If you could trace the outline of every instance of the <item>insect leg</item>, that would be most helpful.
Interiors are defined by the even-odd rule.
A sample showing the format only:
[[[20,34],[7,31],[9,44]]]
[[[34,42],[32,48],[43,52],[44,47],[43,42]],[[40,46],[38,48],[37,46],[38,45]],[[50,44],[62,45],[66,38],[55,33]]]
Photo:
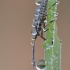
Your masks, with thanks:
[[[35,56],[34,58],[35,52],[35,43],[32,48],[32,65],[34,70],[35,62]]]
[[[39,35],[45,42],[46,39],[44,37]]]
[[[51,20],[48,24],[45,22],[43,24],[43,28],[45,29],[46,27],[47,26],[51,23],[55,21],[57,19],[55,18]],[[45,32],[48,30],[50,29],[48,29],[46,30],[42,30]]]
[[[34,37],[35,38],[32,38],[33,43],[32,46],[33,44],[32,51],[32,66],[34,70],[35,62],[35,41],[38,35],[37,33]]]
[[[50,29],[46,29],[47,23],[45,23],[44,21],[43,26],[42,28],[44,32],[48,31]]]
[[[39,35],[44,41],[46,40],[43,36],[43,29],[41,29],[41,33],[37,35]]]
[[[52,6],[56,6],[54,5],[59,4],[59,1],[56,1],[56,2],[52,4],[53,5],[49,7],[48,10],[50,10]]]

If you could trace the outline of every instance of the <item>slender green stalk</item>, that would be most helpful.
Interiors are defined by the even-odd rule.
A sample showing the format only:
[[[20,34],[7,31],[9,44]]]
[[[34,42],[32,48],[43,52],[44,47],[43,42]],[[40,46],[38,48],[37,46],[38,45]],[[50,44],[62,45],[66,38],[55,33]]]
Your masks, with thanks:
[[[44,51],[45,49],[44,56],[46,66],[46,70],[61,70],[61,44],[59,39],[57,35],[57,28],[56,23],[57,9],[57,2],[56,4],[57,0],[48,0],[48,3],[47,8],[48,6],[47,10],[48,10],[47,15],[47,20],[46,18],[47,22],[47,27],[45,28],[50,30],[46,31],[46,40],[43,45]],[[48,9],[48,8],[49,8],[50,9]],[[55,21],[54,22],[54,20],[55,20]]]

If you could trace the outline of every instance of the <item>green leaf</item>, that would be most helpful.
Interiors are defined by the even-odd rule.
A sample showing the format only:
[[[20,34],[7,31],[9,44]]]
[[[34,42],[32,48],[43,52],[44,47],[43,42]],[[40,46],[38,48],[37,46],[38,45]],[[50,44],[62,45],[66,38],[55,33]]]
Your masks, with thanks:
[[[57,0],[48,0],[48,2],[47,11],[48,9],[47,16],[48,14],[46,21],[47,19],[48,24],[46,28],[46,29],[50,29],[47,31],[46,32],[46,40],[43,44],[43,47],[45,51],[44,53],[44,57],[46,66],[46,70],[61,70],[61,44],[59,39],[57,35],[57,31],[56,20],[50,23],[49,23],[52,19],[56,19],[55,14],[56,16],[57,11],[56,13],[57,7],[57,3],[56,5]],[[49,7],[51,9],[48,10]],[[55,6],[52,6],[53,5]]]

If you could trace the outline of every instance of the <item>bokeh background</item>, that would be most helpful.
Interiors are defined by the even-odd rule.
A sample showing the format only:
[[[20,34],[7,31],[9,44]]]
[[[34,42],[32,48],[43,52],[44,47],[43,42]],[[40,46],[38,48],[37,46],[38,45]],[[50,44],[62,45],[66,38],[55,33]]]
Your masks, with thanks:
[[[32,47],[30,43],[31,41],[31,32],[32,26],[31,28],[32,21],[34,17],[34,13],[36,10],[35,0],[0,0],[0,70],[32,70],[31,61],[32,55],[31,57],[32,53],[32,49],[31,49]],[[58,21],[57,19],[58,34],[59,38],[63,40],[62,48],[62,52],[61,67],[62,70],[69,70],[70,68],[70,1],[68,0],[60,0],[60,4],[58,6]],[[35,53],[36,61],[40,59],[43,59],[44,57],[44,51],[42,47],[43,40],[38,37],[38,39],[36,41],[36,51]]]

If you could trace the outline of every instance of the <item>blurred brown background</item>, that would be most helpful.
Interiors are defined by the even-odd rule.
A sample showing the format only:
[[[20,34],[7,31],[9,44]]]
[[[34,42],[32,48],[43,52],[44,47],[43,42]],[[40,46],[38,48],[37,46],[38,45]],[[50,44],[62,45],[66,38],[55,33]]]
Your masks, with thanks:
[[[31,60],[32,50],[31,51],[32,46],[30,45],[31,39],[31,33],[30,33],[32,28],[31,26],[33,18],[34,18],[34,13],[36,10],[35,0],[0,0],[0,70],[32,70],[31,64]],[[58,30],[58,34],[59,38],[63,40],[62,49],[62,60],[61,65],[62,65],[61,69],[64,70],[69,70],[70,68],[70,10],[69,5],[70,7],[70,1],[68,0],[61,0],[59,5],[58,6],[58,13],[59,13],[57,22]],[[36,60],[42,59],[44,56],[43,49],[41,45],[43,45],[40,43],[43,43],[43,40],[38,37],[38,38],[36,42],[36,52],[35,54]]]

